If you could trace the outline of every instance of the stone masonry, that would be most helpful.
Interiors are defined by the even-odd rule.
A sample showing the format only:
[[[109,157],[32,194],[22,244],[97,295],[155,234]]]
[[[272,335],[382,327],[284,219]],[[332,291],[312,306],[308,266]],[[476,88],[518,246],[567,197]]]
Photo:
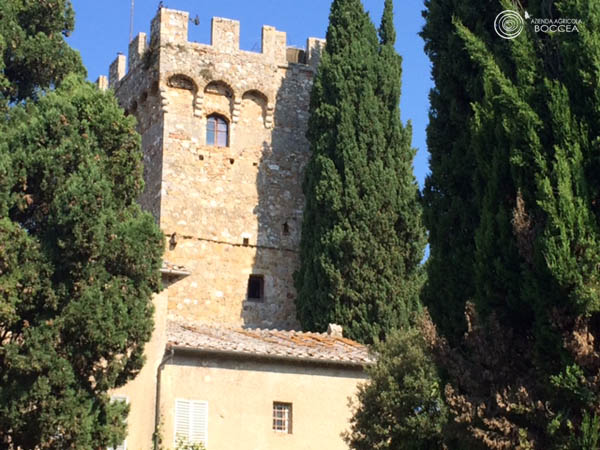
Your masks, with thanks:
[[[262,28],[262,53],[239,50],[239,22],[213,17],[211,45],[188,42],[189,13],[161,8],[152,23],[149,45],[145,33],[140,33],[129,45],[128,65],[124,55],[119,55],[110,67],[108,83],[127,112],[137,118],[143,146],[145,169],[145,190],[140,200],[143,207],[153,214],[166,236],[165,260],[183,267],[192,274],[169,288],[169,313],[192,320],[250,327],[292,329],[297,328],[292,275],[298,264],[298,250],[304,201],[301,188],[304,168],[310,154],[305,135],[311,86],[323,41],[309,37],[305,51],[286,47],[286,34],[267,25]],[[227,123],[228,146],[207,145],[207,117],[216,115]],[[250,275],[261,285],[260,297],[247,295]]]

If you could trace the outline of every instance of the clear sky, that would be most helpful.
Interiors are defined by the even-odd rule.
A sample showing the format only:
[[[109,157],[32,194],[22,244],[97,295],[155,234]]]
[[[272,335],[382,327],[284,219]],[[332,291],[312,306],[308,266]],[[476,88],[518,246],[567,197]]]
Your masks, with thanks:
[[[270,25],[287,33],[287,42],[289,46],[305,47],[307,37],[325,37],[331,0],[164,0],[164,6],[189,12],[191,18],[198,16],[200,22],[198,26],[190,23],[189,40],[205,43],[210,43],[210,21],[213,16],[240,20],[242,49],[260,51],[261,25]],[[418,34],[423,25],[422,11],[423,7],[422,0],[395,0],[395,22],[397,33],[397,50],[403,58],[403,71],[401,109],[403,121],[411,120],[413,125],[413,145],[418,151],[415,161],[415,174],[421,186],[428,169],[428,155],[426,150],[425,131],[428,120],[428,93],[432,86],[429,61],[423,50],[423,42]],[[99,75],[107,75],[109,65],[120,51],[127,54],[129,36],[131,0],[72,0],[76,15],[76,29],[69,39],[69,43],[81,53],[90,80],[95,81]],[[157,10],[158,0],[135,0],[134,35],[141,31],[149,33],[150,23]],[[363,4],[378,28],[383,8],[383,0],[363,0]]]

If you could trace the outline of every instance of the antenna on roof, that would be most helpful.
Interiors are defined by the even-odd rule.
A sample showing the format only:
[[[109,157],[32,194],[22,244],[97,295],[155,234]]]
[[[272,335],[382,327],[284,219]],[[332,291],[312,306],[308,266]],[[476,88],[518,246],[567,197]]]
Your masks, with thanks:
[[[133,39],[134,19],[134,14],[135,0],[131,0],[130,19],[130,30],[129,41],[130,43]]]
[[[198,15],[196,15],[194,19],[190,19],[190,20],[194,25],[198,26],[200,24],[200,20]]]

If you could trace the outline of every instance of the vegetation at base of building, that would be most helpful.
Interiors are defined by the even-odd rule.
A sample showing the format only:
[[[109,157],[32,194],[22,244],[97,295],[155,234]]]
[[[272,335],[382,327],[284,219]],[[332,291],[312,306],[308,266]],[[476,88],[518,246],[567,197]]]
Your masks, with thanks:
[[[135,201],[143,189],[140,143],[132,118],[126,118],[112,96],[83,81],[80,57],[62,39],[73,27],[73,13],[67,1],[5,0],[0,4],[0,93],[3,111],[0,122],[0,447],[12,448],[103,448],[123,441],[128,407],[122,402],[111,403],[106,391],[122,385],[135,376],[143,364],[143,348],[153,329],[151,295],[159,289],[163,237],[151,216],[142,212]]]
[[[411,128],[402,126],[399,110],[401,60],[394,50],[395,35],[392,18],[392,1],[387,1],[379,35],[359,0],[333,0],[326,46],[312,89],[308,135],[312,152],[303,187],[306,198],[300,249],[301,266],[295,277],[298,317],[304,329],[323,331],[330,322],[342,325],[346,336],[364,342],[383,337],[389,330],[409,325],[420,308],[418,298],[422,277],[420,265],[425,245],[425,232],[421,222],[418,187],[412,172],[412,162],[415,152],[411,147]]]
[[[432,228],[428,286],[424,299],[431,309],[434,323],[425,321],[421,332],[444,385],[443,401],[449,417],[442,430],[443,444],[448,449],[592,449],[598,446],[600,429],[600,200],[600,3],[572,0],[527,2],[527,13],[532,17],[582,19],[578,33],[539,33],[526,23],[520,36],[508,41],[494,35],[493,18],[503,10],[516,9],[524,18],[525,9],[508,1],[475,2],[466,0],[443,1],[429,0],[424,33],[436,83],[432,96],[432,123],[428,131],[432,161],[426,196],[426,217]],[[393,390],[407,378],[400,370],[387,385],[368,398],[402,398]],[[465,319],[458,321],[455,314],[446,314],[446,309],[464,306]],[[386,370],[386,356],[395,352],[387,348],[374,373]],[[365,424],[362,435],[375,435],[378,424]],[[393,435],[385,432],[378,443],[382,449]],[[460,116],[463,121],[459,132],[452,131]],[[469,174],[463,170],[464,158],[469,159]],[[409,444],[400,444],[395,448],[414,448]],[[401,344],[390,342],[403,352]]]
[[[351,447],[358,450],[392,450],[401,448],[415,450],[442,449],[443,437],[442,433],[447,421],[447,410],[442,398],[442,383],[423,336],[417,328],[411,328],[407,330],[395,330],[389,334],[385,343],[380,343],[373,348],[378,354],[377,364],[367,369],[370,381],[360,386],[357,398],[360,405],[351,421],[351,431],[344,438]]]
[[[183,440],[178,440],[176,445],[175,450],[206,450],[206,448],[204,444],[200,442],[194,443],[189,443]]]

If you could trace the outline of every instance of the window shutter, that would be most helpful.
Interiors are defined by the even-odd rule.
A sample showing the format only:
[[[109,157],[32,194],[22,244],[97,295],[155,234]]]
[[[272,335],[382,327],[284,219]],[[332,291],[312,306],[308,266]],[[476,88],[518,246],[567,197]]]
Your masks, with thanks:
[[[175,444],[179,441],[189,442],[190,414],[190,401],[184,400],[176,400],[175,423]]]
[[[207,446],[207,438],[208,406],[208,402],[193,402],[191,415],[192,417],[190,429],[190,442],[201,442]]]
[[[208,403],[204,401],[181,400],[177,398],[175,408],[175,444],[180,441],[190,443],[196,443],[201,442],[207,446],[208,434]]]

